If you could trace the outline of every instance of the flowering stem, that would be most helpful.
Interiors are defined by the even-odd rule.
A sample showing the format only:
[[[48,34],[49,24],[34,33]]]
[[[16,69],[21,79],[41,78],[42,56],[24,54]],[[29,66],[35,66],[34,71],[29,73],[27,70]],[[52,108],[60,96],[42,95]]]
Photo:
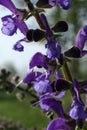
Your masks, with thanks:
[[[30,0],[25,0],[26,3],[30,11],[34,11],[34,15],[33,15],[35,18],[41,29],[44,29],[44,26],[41,20],[38,12],[34,7],[32,3],[31,4]],[[62,66],[63,72],[64,74],[66,79],[70,81],[72,81],[72,77],[68,67],[67,63],[64,63],[63,68]]]
[[[26,93],[32,97],[35,97],[33,98],[38,99],[38,97],[27,89],[21,88],[23,87],[18,86],[17,89]]]
[[[62,70],[66,79],[70,81],[72,81],[72,77],[70,71],[66,62],[65,62],[62,67]]]
[[[40,27],[40,28],[44,29],[44,27],[41,20],[40,21],[40,17],[37,10],[35,9],[33,5],[30,1],[31,0],[24,0],[28,7],[30,11],[34,11],[34,14],[33,15],[35,18]]]

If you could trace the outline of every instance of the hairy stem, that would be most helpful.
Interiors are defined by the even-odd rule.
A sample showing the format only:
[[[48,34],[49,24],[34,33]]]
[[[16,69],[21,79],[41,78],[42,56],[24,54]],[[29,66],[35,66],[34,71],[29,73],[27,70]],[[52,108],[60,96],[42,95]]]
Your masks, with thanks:
[[[65,62],[62,67],[62,70],[66,79],[67,80],[72,81],[72,77],[67,63]]]
[[[44,27],[41,20],[40,19],[39,13],[38,12],[34,7],[30,0],[24,0],[27,5],[29,10],[32,11],[34,11],[33,17],[34,16],[37,22],[41,29],[44,29]]]

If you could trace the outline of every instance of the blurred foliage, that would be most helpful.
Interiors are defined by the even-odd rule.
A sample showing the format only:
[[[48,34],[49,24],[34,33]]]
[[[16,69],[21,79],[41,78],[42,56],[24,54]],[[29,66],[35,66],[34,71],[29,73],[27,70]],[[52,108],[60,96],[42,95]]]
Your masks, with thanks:
[[[44,115],[39,108],[39,106],[33,107],[32,106],[31,102],[35,101],[37,99],[37,95],[35,95],[35,94],[31,88],[32,87],[21,85],[20,85],[16,88],[17,83],[21,80],[20,79],[19,76],[13,76],[12,73],[12,66],[10,66],[9,69],[10,70],[5,69],[1,69],[0,74],[0,107],[0,116],[5,116],[7,118],[12,118],[16,121],[15,122],[19,120],[19,121],[23,122],[23,124],[31,130],[35,130],[37,130],[36,127],[40,128],[44,128],[44,125],[47,124],[48,119],[47,118],[46,120]],[[11,130],[15,130],[17,129],[16,124],[13,123],[13,121],[11,121],[11,124],[8,124],[7,121],[0,118],[0,119],[4,121],[0,121],[0,128],[3,127],[1,128],[6,128],[6,130],[11,129]],[[22,128],[18,129],[19,130],[26,130],[28,129]],[[17,75],[17,71],[15,69],[15,71]],[[35,127],[34,129],[32,127],[32,126]],[[31,127],[32,129],[30,129]],[[3,130],[5,129],[1,129]],[[10,68],[11,67],[11,70]],[[9,128],[10,127],[12,128]]]
[[[14,120],[12,119],[8,119],[4,117],[0,117],[0,130],[45,130],[43,129],[38,129],[35,127],[29,128],[25,128],[23,124],[19,121],[18,122],[14,122]]]

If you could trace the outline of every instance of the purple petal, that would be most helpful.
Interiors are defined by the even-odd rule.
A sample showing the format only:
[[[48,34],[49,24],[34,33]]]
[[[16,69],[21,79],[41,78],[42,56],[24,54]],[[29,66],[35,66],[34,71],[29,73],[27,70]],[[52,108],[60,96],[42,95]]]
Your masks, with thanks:
[[[58,72],[57,71],[53,74],[55,75],[56,79],[58,79],[62,78],[62,75]]]
[[[42,67],[47,68],[47,64],[45,56],[39,52],[37,52],[32,58],[29,65],[30,69],[36,66],[38,66]]]
[[[18,20],[15,16],[15,24],[19,29],[21,32],[22,33],[26,36],[28,31],[28,28],[25,22]]]
[[[15,24],[14,17],[13,19],[11,15],[7,15],[9,16],[2,17],[2,19],[1,19],[3,23],[3,27],[1,29],[2,33],[6,35],[11,36],[15,33],[16,33],[17,29],[17,26]]]
[[[46,130],[72,130],[74,129],[70,127],[67,120],[63,118],[57,118],[49,122],[48,126]]]
[[[15,6],[11,0],[0,0],[0,4],[3,6],[4,6],[14,13],[14,14],[18,14],[16,13],[18,12]]]
[[[57,99],[61,98],[65,96],[65,92],[64,91],[60,92],[58,95],[52,96],[56,99]]]
[[[64,9],[69,9],[71,7],[71,3],[70,0],[49,0],[49,5],[53,6],[58,5]]]
[[[34,90],[39,93],[41,93],[52,92],[52,90],[51,85],[49,80],[45,79],[44,80],[40,80],[40,81],[34,83]]]
[[[75,100],[82,103],[82,101],[80,95],[80,91],[79,82],[78,81],[74,79],[73,81],[74,89],[74,94]]]
[[[87,25],[85,25],[85,26],[81,28],[77,34],[75,42],[75,46],[82,50],[84,47],[85,43],[87,39]]]
[[[48,41],[45,47],[47,48],[47,57],[51,59],[52,60],[54,60],[56,58],[60,58],[61,48],[58,42],[56,41],[50,28],[47,20],[45,15],[43,14],[41,14],[40,17],[42,21],[46,31],[47,37],[47,41]]]
[[[87,55],[87,50],[82,50],[81,55],[82,58],[84,56]]]
[[[56,0],[49,0],[49,5],[54,6],[56,5]]]
[[[87,114],[84,110],[84,104],[81,99],[80,94],[79,90],[80,92],[79,84],[77,80],[75,80],[73,81],[74,89],[73,93],[74,91],[73,95],[74,93],[73,100],[69,114],[72,118],[76,120],[79,119],[83,119],[87,118]]]
[[[61,48],[58,42],[54,39],[50,39],[50,41],[48,41],[47,45],[46,43],[47,53],[47,57],[52,60],[54,60],[56,58],[60,58]]]
[[[48,23],[48,22],[45,15],[43,14],[41,14],[40,17],[43,24],[46,30],[47,34],[48,37],[52,37],[53,35]]]
[[[43,73],[37,72],[29,72],[31,73],[27,73],[24,78],[23,81],[25,83],[30,83],[36,80],[36,78],[42,74]]]
[[[45,110],[45,106],[43,105],[46,105],[46,110],[47,108],[48,105],[48,109],[49,108],[56,112],[59,117],[64,117],[64,113],[61,102],[56,100],[53,98],[42,98],[40,101],[40,105],[42,109],[44,108]]]
[[[70,0],[56,0],[56,5],[60,5],[63,9],[69,9],[71,7],[71,3]]]
[[[19,41],[15,44],[14,44],[13,48],[15,51],[19,51],[20,52],[24,50],[23,44],[22,46],[20,43],[20,41]]]
[[[76,120],[79,119],[83,119],[87,118],[87,114],[84,110],[84,105],[82,101],[82,103],[75,100],[74,100],[71,106],[71,108],[69,114],[71,118]]]

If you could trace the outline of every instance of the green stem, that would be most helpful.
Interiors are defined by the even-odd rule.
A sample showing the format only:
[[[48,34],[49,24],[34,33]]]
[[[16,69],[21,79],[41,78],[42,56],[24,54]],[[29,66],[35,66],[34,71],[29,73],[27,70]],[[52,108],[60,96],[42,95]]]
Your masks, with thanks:
[[[70,71],[68,67],[68,64],[65,62],[62,67],[62,70],[64,74],[66,80],[72,81],[72,77]]]
[[[80,129],[77,125],[75,129],[76,130],[82,130],[84,129]]]
[[[44,29],[44,27],[41,20],[40,19],[39,13],[38,12],[34,7],[32,3],[31,4],[30,0],[25,0],[25,2],[31,12],[34,11],[33,17],[34,16],[37,22],[41,29]]]

